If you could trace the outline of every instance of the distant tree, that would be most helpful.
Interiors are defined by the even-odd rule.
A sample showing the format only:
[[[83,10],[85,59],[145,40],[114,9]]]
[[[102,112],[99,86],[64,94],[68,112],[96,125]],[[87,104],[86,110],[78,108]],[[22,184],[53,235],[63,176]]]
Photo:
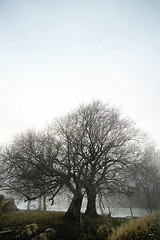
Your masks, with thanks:
[[[26,200],[33,200],[39,197],[43,196],[44,201],[45,203],[45,196],[51,196],[56,192],[58,191],[60,185],[57,174],[52,173],[52,175],[47,173],[52,171],[53,166],[54,162],[54,158],[56,158],[57,152],[56,152],[58,148],[52,148],[52,161],[52,167],[47,157],[47,149],[49,146],[46,147],[46,138],[47,140],[47,144],[49,144],[48,138],[46,137],[44,133],[37,133],[32,130],[18,136],[14,140],[11,145],[7,146],[3,151],[1,155],[5,166],[6,173],[7,173],[5,189],[7,191],[12,192],[18,195]],[[52,145],[54,145],[54,142],[52,138]]]
[[[138,199],[141,204],[141,206],[149,212],[152,212],[160,207],[159,203],[160,193],[160,155],[158,151],[156,151],[154,146],[147,146],[144,151],[143,155],[142,156],[142,160],[135,168],[132,172],[133,173],[133,181],[135,185],[134,184],[133,191],[133,197],[134,199]]]
[[[0,190],[4,190],[5,189],[6,181],[7,173],[6,173],[4,164],[3,159],[1,156],[2,156],[3,148],[1,145],[0,150]]]

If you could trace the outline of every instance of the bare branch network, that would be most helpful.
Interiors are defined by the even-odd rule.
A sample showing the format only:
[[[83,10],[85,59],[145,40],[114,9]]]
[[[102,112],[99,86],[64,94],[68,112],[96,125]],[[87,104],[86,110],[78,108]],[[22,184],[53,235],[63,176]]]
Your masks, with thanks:
[[[146,155],[144,140],[139,131],[130,120],[123,118],[118,109],[106,105],[99,101],[95,101],[87,105],[82,105],[74,111],[63,117],[56,120],[48,126],[47,130],[39,132],[31,130],[16,137],[12,143],[1,150],[1,166],[2,170],[1,179],[1,186],[9,191],[13,192],[26,200],[36,199],[41,196],[49,197],[53,204],[54,197],[61,192],[71,193],[72,199],[69,207],[66,213],[66,218],[79,218],[82,204],[83,197],[86,196],[87,200],[86,214],[90,216],[96,216],[97,212],[96,201],[98,197],[102,200],[104,196],[108,196],[116,194],[124,194],[131,197],[133,194],[133,189],[137,191],[141,189],[142,195],[146,194],[146,188],[142,182],[149,173],[148,170],[155,169],[155,165],[153,162],[153,155],[146,161]],[[159,186],[159,172],[149,172],[156,182],[157,186]],[[156,202],[154,205],[150,203],[150,207],[155,208]],[[145,161],[150,162],[150,165],[143,164]]]

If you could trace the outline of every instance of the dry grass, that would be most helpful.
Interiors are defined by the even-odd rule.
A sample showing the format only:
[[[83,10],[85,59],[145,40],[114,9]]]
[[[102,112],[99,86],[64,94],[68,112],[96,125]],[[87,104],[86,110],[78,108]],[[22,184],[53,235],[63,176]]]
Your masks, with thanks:
[[[12,234],[7,236],[6,240],[12,240],[19,239],[24,240],[28,239],[29,240],[33,239],[33,236],[28,236],[26,239],[26,226],[36,226],[36,236],[45,235],[46,233],[46,229],[51,229],[56,232],[56,239],[60,239],[89,240],[146,240],[150,239],[155,240],[160,239],[160,212],[157,212],[146,217],[134,219],[129,219],[131,220],[113,218],[105,216],[100,216],[97,218],[88,218],[84,215],[83,215],[80,223],[73,221],[68,221],[64,218],[64,212],[35,211],[19,211],[21,212],[7,214],[0,217],[0,230],[12,229]],[[20,238],[17,238],[19,234]],[[36,237],[35,239],[40,239]]]
[[[112,234],[108,239],[109,240],[137,240],[160,239],[160,212],[156,212],[152,214],[142,218],[134,219],[129,220],[128,223],[124,224],[123,224],[118,228],[114,230]]]
[[[59,212],[41,211],[20,211],[18,212],[2,215],[2,216],[0,219],[0,227],[1,229],[9,227],[10,228],[20,227],[24,227],[25,225],[35,223],[41,226],[48,226],[60,223],[62,221],[64,214],[63,212]]]
[[[45,232],[47,228],[51,228],[55,230],[57,234],[57,239],[64,239],[85,240],[83,239],[90,240],[95,240],[104,239],[104,236],[107,236],[106,233],[108,234],[103,227],[103,225],[108,226],[108,228],[120,225],[122,220],[118,219],[113,219],[109,217],[105,216],[100,216],[97,218],[88,218],[84,215],[82,215],[81,223],[74,221],[65,220],[63,212],[35,211],[20,211],[16,213],[12,213],[4,215],[0,218],[0,230],[9,229],[13,230],[11,235],[6,238],[7,240],[20,239],[16,237],[19,235],[21,240],[31,239],[31,237],[26,238],[26,236],[22,233],[26,232],[26,227],[29,226],[29,227],[34,225],[38,227],[37,234],[39,235]]]

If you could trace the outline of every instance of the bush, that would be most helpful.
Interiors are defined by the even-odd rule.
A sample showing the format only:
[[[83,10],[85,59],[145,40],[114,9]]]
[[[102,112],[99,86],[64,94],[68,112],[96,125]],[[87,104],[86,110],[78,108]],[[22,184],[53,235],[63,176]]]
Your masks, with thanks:
[[[14,199],[10,199],[6,201],[3,201],[1,207],[2,214],[5,214],[13,212],[18,211],[18,208],[16,207]]]
[[[24,234],[30,236],[35,235],[37,232],[38,228],[37,224],[33,224],[35,223],[28,225],[26,225],[24,230],[23,233]]]

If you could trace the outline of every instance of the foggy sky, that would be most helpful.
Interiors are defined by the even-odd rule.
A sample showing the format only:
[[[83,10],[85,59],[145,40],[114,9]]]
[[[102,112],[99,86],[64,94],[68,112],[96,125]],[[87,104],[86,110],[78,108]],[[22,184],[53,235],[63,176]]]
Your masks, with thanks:
[[[82,103],[87,103],[95,99],[101,99],[104,103],[108,102],[120,108],[124,114],[135,121],[139,127],[150,134],[152,139],[160,146],[160,96],[159,92],[160,86],[160,13],[160,0],[99,0],[21,0],[0,0],[0,97],[0,143],[9,142],[15,134],[30,128],[41,128],[55,116],[67,113]]]

